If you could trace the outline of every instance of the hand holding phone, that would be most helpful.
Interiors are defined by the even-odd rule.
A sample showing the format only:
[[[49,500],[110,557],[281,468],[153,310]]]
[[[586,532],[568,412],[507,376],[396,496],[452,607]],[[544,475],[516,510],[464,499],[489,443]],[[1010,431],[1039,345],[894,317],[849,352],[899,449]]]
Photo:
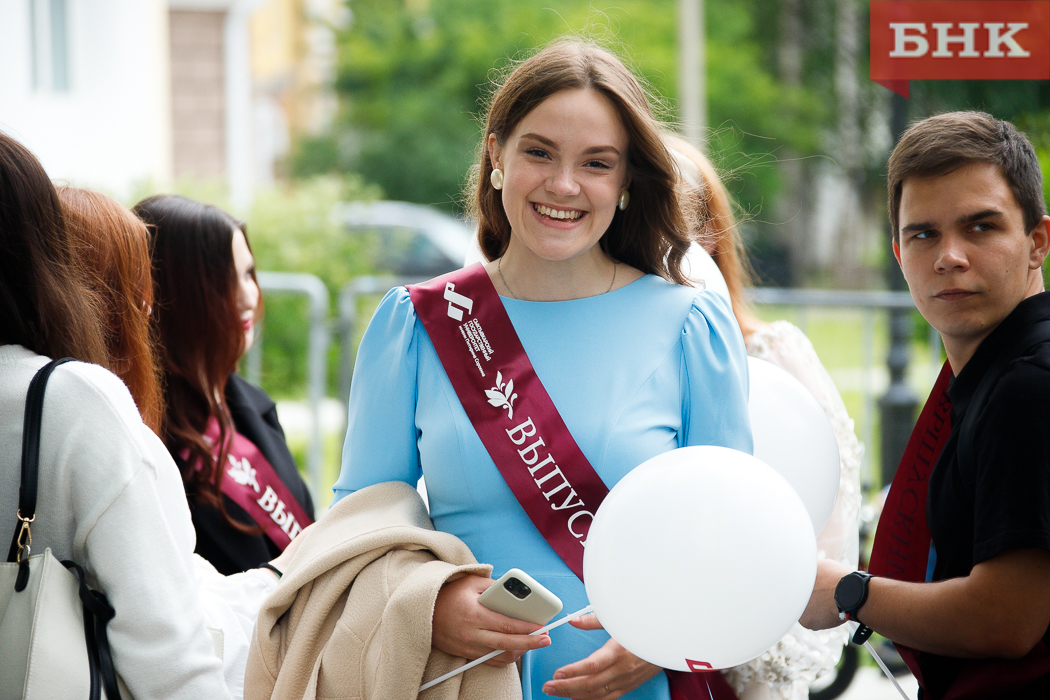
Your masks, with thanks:
[[[537,624],[544,625],[562,610],[563,605],[560,599],[527,574],[519,569],[514,568],[509,570],[480,595],[479,602],[488,609],[512,618]]]

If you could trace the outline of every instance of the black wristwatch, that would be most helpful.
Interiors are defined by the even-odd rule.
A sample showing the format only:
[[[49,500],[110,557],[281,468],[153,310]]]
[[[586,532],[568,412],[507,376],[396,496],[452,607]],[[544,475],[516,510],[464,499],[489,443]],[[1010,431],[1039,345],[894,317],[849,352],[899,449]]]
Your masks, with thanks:
[[[859,618],[857,614],[858,609],[863,606],[867,599],[869,591],[869,582],[872,576],[864,571],[855,571],[841,578],[835,589],[834,597],[841,620],[851,620],[859,625],[851,641],[858,646],[864,644],[872,634],[873,630],[864,624]]]

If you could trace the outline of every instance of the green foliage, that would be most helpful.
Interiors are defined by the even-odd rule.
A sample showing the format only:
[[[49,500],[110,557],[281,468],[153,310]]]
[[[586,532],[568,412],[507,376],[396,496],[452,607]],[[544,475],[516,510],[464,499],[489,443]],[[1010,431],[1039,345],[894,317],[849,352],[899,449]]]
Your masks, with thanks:
[[[333,172],[338,169],[338,147],[334,138],[330,135],[315,136],[311,135],[305,135],[297,138],[291,155],[288,161],[289,173],[293,178],[302,179],[325,173]]]
[[[309,273],[318,276],[328,288],[334,315],[336,294],[352,277],[372,273],[374,256],[369,238],[348,235],[332,215],[337,202],[378,198],[378,189],[364,185],[360,177],[339,178],[332,176],[322,176],[299,182],[293,186],[258,193],[248,223],[251,242],[258,270]],[[270,293],[265,298],[265,314],[261,329],[264,352],[262,382],[264,388],[276,397],[303,398],[306,386],[308,321],[310,312],[303,297]],[[330,393],[334,394],[338,373],[338,354],[332,346],[329,359]]]
[[[565,0],[553,11],[544,0],[352,0],[354,23],[340,37],[337,87],[345,107],[333,143],[336,168],[353,170],[381,186],[388,197],[456,209],[481,136],[478,121],[493,80],[516,60],[558,37],[576,35],[594,39],[626,57],[659,98],[673,105],[676,89],[677,4],[675,0],[624,0],[603,8],[588,0]],[[804,154],[816,152],[825,103],[803,89],[780,86],[769,69],[766,48],[757,35],[753,18],[761,15],[760,1],[710,0],[707,4],[709,107],[717,162],[733,174],[744,208],[751,210],[773,195],[779,184],[772,162],[783,147]],[[661,117],[673,122],[674,111],[660,108]]]
[[[1034,145],[1043,177],[1044,200],[1050,200],[1050,147],[1050,109],[1045,109],[1040,111],[1023,113],[1014,120],[1015,125],[1022,130]],[[1043,270],[1044,286],[1050,288],[1050,266],[1044,261]]]
[[[1027,121],[1034,124],[1041,122],[1044,129],[1047,118],[1031,117],[1050,107],[1050,85],[1045,81],[1016,80],[984,81],[912,81],[912,96],[909,102],[910,112],[913,119],[953,110],[978,110],[988,112],[998,118],[1013,121]]]
[[[257,269],[269,271],[306,272],[319,276],[333,294],[351,278],[371,271],[371,254],[360,237],[349,236],[333,216],[333,208],[340,202],[378,199],[379,189],[365,184],[359,176],[340,178],[332,176],[320,176],[288,186],[257,193],[248,223]]]

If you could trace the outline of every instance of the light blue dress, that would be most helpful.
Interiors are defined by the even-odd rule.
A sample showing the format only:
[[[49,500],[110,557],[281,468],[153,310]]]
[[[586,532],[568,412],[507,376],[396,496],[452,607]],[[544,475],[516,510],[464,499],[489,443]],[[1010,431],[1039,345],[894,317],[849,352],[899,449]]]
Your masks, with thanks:
[[[711,292],[675,285],[650,274],[622,288],[596,297],[560,302],[532,302],[501,298],[537,373],[585,456],[610,489],[635,466],[655,455],[681,446],[711,444],[753,451],[747,408],[747,362],[743,340],[731,311],[721,297]],[[353,377],[341,474],[335,486],[336,500],[360,488],[396,479],[414,485],[424,475],[435,528],[462,538],[480,562],[493,564],[495,578],[514,566],[527,572],[561,598],[566,614],[588,605],[584,586],[543,539],[510,491],[469,421],[404,287],[389,291],[377,309],[362,340]],[[586,658],[609,639],[605,631],[582,631],[566,625],[552,632],[552,645],[524,656],[523,687],[525,699],[546,697],[540,689],[559,667]],[[632,700],[668,700],[667,676],[660,674],[627,696]]]

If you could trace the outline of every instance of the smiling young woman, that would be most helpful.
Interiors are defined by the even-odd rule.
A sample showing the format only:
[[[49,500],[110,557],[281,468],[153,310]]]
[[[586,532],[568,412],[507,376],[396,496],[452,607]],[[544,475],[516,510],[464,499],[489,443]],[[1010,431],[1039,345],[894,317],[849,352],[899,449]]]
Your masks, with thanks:
[[[520,65],[492,97],[474,184],[473,208],[480,246],[487,260],[498,261],[511,284],[510,266],[521,267],[522,284],[528,283],[539,300],[552,300],[551,284],[559,286],[567,279],[587,279],[595,290],[573,295],[571,289],[561,295],[568,300],[607,291],[616,262],[635,270],[617,269],[618,288],[646,274],[655,274],[678,284],[687,284],[680,263],[691,241],[688,217],[697,200],[678,186],[673,161],[664,145],[645,90],[614,55],[578,41],[552,45]],[[549,241],[548,254],[573,253],[550,261],[567,265],[546,265],[524,254],[532,233]],[[500,188],[492,186],[493,172],[499,170]]]
[[[502,205],[512,232],[505,251],[496,264],[502,292],[519,299],[554,300],[592,296],[612,290],[618,263],[597,245],[616,215],[619,198],[628,189],[626,157],[628,137],[612,104],[602,93],[588,89],[570,89],[554,94],[529,113],[501,146],[494,133],[488,138],[488,152],[495,169],[503,172]],[[642,276],[634,267],[620,275],[621,286]],[[517,294],[510,287],[509,279],[516,280]]]
[[[583,550],[575,538],[564,552],[553,542],[566,531],[537,528],[533,506],[518,500],[502,454],[478,436],[484,432],[467,409],[474,395],[463,392],[437,324],[461,323],[453,338],[476,338],[478,367],[492,359],[490,399],[520,415],[514,406],[534,399],[535,384],[520,380],[531,369],[566,427],[580,458],[549,447],[566,484],[590,483],[601,494],[646,459],[676,447],[709,444],[751,450],[744,344],[731,310],[716,294],[689,286],[680,264],[691,242],[690,194],[681,186],[644,89],[618,58],[594,45],[573,41],[553,44],[517,66],[493,95],[472,187],[479,245],[487,262],[422,285],[392,290],[378,307],[361,344],[352,385],[342,471],[335,488],[337,499],[383,481],[400,480],[414,485],[425,473],[433,525],[464,540],[479,561],[491,563],[498,574],[519,566],[561,598],[567,611],[586,606],[586,593],[573,560]],[[544,636],[528,636],[540,626],[504,617],[479,605],[477,596],[492,583],[487,577],[467,576],[441,587],[434,610],[432,645],[458,657],[477,658],[497,648],[510,651],[488,663],[503,666],[521,658],[524,697],[542,696],[668,700],[676,680],[626,651],[592,619]],[[569,493],[563,505],[572,508],[572,492],[537,472],[523,487],[536,489],[542,481],[563,491],[538,502],[543,507]],[[569,521],[569,537],[582,538],[587,518]],[[521,354],[509,340],[520,340]]]

